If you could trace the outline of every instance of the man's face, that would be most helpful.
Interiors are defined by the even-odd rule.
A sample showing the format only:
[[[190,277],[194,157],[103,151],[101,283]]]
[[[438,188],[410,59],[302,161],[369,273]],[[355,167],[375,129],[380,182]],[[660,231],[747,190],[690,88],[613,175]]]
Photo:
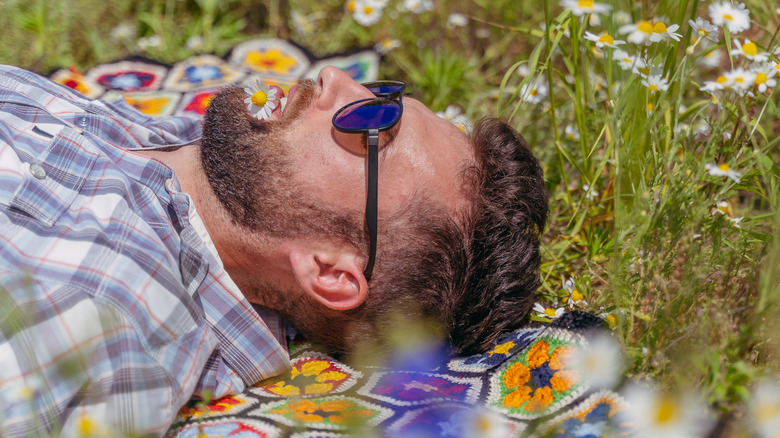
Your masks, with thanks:
[[[289,91],[287,107],[278,123],[281,129],[276,131],[288,157],[294,183],[292,189],[328,208],[356,212],[361,223],[366,201],[367,173],[367,147],[365,135],[337,131],[332,124],[333,114],[345,105],[357,100],[374,97],[372,93],[336,68],[326,67],[320,73],[313,87],[301,86],[301,90],[294,88]],[[416,99],[403,98],[403,114],[397,125],[387,131],[380,133],[378,185],[378,224],[401,213],[414,196],[421,196],[436,207],[454,213],[463,208],[466,202],[462,192],[461,171],[474,160],[468,137],[451,123],[437,116]]]
[[[288,93],[286,107],[281,111],[275,110],[270,120],[259,121],[251,118],[243,102],[245,95],[240,89],[229,90],[230,98],[215,97],[204,120],[203,164],[212,187],[238,224],[272,238],[323,237],[327,239],[338,237],[356,246],[363,237],[367,182],[366,135],[343,133],[332,126],[332,115],[345,105],[357,100],[374,97],[372,93],[335,67],[325,67],[315,81],[302,81]],[[429,207],[456,215],[466,204],[462,191],[461,171],[473,161],[469,138],[449,122],[435,115],[416,99],[403,98],[403,116],[394,127],[379,134],[378,204],[379,253],[382,249],[383,223],[403,218],[412,200],[425,202]]]

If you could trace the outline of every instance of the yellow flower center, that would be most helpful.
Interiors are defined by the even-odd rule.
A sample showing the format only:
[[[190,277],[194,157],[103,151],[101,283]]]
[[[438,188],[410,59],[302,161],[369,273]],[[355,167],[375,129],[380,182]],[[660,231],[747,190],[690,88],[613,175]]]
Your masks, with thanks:
[[[667,29],[666,25],[662,22],[657,22],[653,27],[652,31],[655,33],[666,33]]]
[[[551,316],[555,316],[556,314],[556,313],[555,309],[551,308],[546,308],[544,312],[546,315]]]
[[[763,84],[766,83],[767,79],[767,77],[766,73],[760,72],[756,74],[755,83],[757,85]]]
[[[579,0],[578,2],[578,6],[582,8],[588,8],[592,9],[594,6],[594,1],[592,0]]]
[[[716,208],[724,214],[727,214],[728,212],[728,206],[721,205]]]
[[[615,327],[617,324],[617,317],[613,314],[608,314],[606,317],[609,327]]]
[[[538,94],[538,90],[534,89],[533,88],[530,92],[530,95],[533,96],[537,96]]]
[[[653,25],[648,21],[642,21],[637,25],[637,29],[642,32],[648,34],[652,33],[653,31]]]
[[[656,419],[659,424],[667,424],[675,419],[676,415],[677,403],[672,399],[668,397],[664,397],[657,401],[656,410]]]
[[[730,21],[734,19],[732,15],[728,14],[723,14],[723,19],[728,20]]]
[[[722,75],[720,75],[716,80],[717,83],[720,84],[726,83],[728,81],[726,77]]]
[[[572,299],[574,302],[578,302],[584,299],[584,297],[582,293],[581,293],[576,289],[572,291]]]
[[[698,31],[698,33],[702,38],[708,36],[709,34],[710,33],[706,30],[702,28],[699,28]]]
[[[268,99],[267,94],[263,91],[257,91],[251,96],[251,100],[252,104],[256,106],[262,107],[267,104]]]
[[[658,86],[653,84],[649,86],[648,89],[650,93],[654,93],[654,92],[658,91]]]
[[[622,58],[621,60],[626,63],[630,64],[634,62],[631,59],[627,58]]]
[[[762,424],[766,424],[773,419],[777,417],[780,413],[780,405],[776,402],[765,402],[756,409],[756,416]]]
[[[614,41],[612,37],[609,34],[605,33],[599,37],[598,42],[605,43],[609,45],[612,45]]]
[[[751,41],[743,45],[742,49],[745,54],[749,56],[756,56],[758,52],[758,50],[756,44]]]
[[[354,13],[354,12],[356,8],[356,3],[358,3],[354,0],[352,0],[347,3],[347,8],[350,13]]]
[[[81,436],[86,437],[93,436],[96,432],[97,427],[93,421],[86,415],[82,415],[78,421],[77,428]]]
[[[650,73],[650,71],[649,67],[639,67],[638,70],[641,73],[646,74],[646,75]]]
[[[738,83],[742,83],[744,82],[744,78],[740,77],[737,77],[733,80]]]
[[[652,112],[654,108],[654,107],[653,103],[649,103],[648,102],[647,107],[648,112]]]
[[[728,172],[730,171],[730,167],[725,163],[722,163],[718,165],[718,169],[722,170],[720,171]]]
[[[365,6],[364,9],[364,13],[367,15],[371,14],[373,10],[374,9],[369,6]]]

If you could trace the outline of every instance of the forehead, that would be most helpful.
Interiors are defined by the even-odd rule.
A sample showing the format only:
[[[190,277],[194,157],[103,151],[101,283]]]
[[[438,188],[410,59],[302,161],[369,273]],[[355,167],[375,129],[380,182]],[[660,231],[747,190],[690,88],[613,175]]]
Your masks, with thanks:
[[[454,211],[460,210],[464,206],[465,198],[463,191],[463,170],[474,162],[473,150],[469,137],[452,123],[438,116],[417,100],[404,98],[404,111],[399,128],[392,145],[384,152],[380,162],[380,173],[394,192],[387,195],[392,200],[399,202],[409,202],[414,195],[421,195],[434,201],[439,201],[441,207]],[[388,186],[380,182],[379,188]]]

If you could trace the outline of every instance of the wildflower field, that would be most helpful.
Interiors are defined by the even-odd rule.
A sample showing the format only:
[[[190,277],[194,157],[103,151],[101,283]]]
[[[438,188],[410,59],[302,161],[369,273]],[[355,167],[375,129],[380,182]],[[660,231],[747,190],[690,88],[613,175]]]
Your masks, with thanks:
[[[683,0],[629,1],[553,0],[287,0],[139,0],[110,2],[93,0],[0,0],[0,61],[45,74],[57,67],[72,67],[84,71],[97,64],[137,54],[169,64],[198,53],[222,55],[236,43],[258,36],[287,37],[320,56],[373,45],[384,55],[379,77],[408,81],[410,94],[465,129],[486,114],[507,119],[525,136],[543,166],[551,201],[551,216],[543,244],[542,287],[531,319],[546,323],[574,308],[604,316],[623,348],[620,355],[608,347],[590,362],[593,374],[626,375],[622,380],[610,380],[641,413],[648,436],[742,436],[777,437],[780,430],[780,326],[773,319],[780,316],[780,147],[780,106],[776,89],[780,68],[780,5],[774,1]]]

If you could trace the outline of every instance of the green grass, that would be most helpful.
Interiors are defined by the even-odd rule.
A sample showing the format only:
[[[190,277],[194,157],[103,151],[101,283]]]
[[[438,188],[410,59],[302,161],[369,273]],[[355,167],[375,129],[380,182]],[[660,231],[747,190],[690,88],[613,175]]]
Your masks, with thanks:
[[[780,19],[769,1],[746,1],[753,27],[735,35],[721,35],[713,47],[724,57],[717,67],[705,68],[700,64],[709,50],[701,45],[686,53],[693,32],[687,21],[699,17],[710,20],[706,1],[612,1],[613,13],[601,16],[601,25],[589,25],[554,2],[522,0],[436,1],[434,10],[418,14],[397,9],[402,0],[389,1],[376,25],[359,26],[342,0],[237,1],[187,0],[112,2],[96,1],[10,0],[0,3],[0,25],[5,31],[0,49],[0,61],[45,73],[53,68],[72,65],[84,71],[97,64],[137,53],[171,63],[201,51],[223,55],[235,42],[258,36],[289,37],[320,56],[395,38],[402,44],[386,55],[381,76],[410,80],[413,94],[438,112],[455,103],[473,120],[487,114],[505,117],[526,137],[544,167],[553,213],[543,245],[541,302],[552,307],[565,306],[563,282],[570,276],[586,302],[581,308],[597,313],[612,313],[616,322],[614,331],[626,347],[629,377],[650,376],[663,387],[699,390],[730,436],[748,436],[746,403],[766,376],[778,376],[778,293],[780,289],[780,210],[780,150],[777,91],[749,89],[755,96],[722,93],[718,105],[699,87],[732,69],[751,65],[734,51],[734,40],[752,39],[764,53],[777,51]],[[615,11],[627,12],[633,22],[665,16],[665,25],[678,24],[681,41],[668,40],[646,46],[629,43],[618,47],[655,65],[668,81],[668,89],[651,93],[637,73],[621,69],[610,48],[597,57],[584,33],[607,31],[616,39],[624,39]],[[739,182],[707,173],[706,163],[726,164],[743,175]],[[447,27],[448,16],[456,11],[470,18],[466,27]],[[141,50],[138,38],[161,37],[160,46]],[[127,37],[110,37],[122,22],[130,26]],[[549,90],[526,100],[528,85]],[[200,48],[186,47],[193,36],[201,39]],[[717,204],[726,201],[725,214],[715,213]],[[733,218],[745,218],[734,227]]]

